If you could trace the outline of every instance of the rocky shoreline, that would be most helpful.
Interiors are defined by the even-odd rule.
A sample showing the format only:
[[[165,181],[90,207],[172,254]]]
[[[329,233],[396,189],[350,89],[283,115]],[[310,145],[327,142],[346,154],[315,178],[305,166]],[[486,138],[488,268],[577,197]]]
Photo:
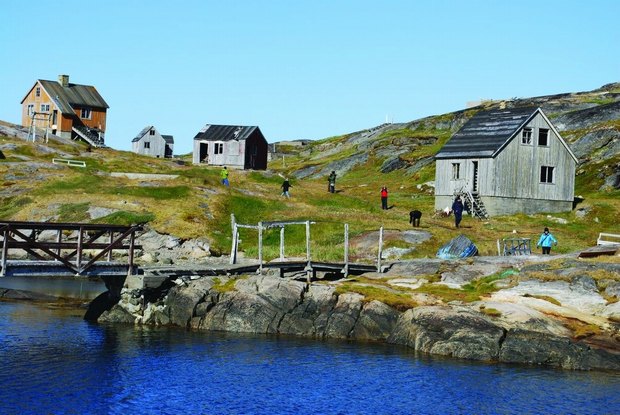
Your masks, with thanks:
[[[98,318],[100,322],[179,326],[191,329],[263,334],[284,334],[323,339],[372,340],[404,345],[421,352],[470,360],[540,365],[581,370],[620,370],[620,304],[617,300],[620,293],[620,263],[582,261],[570,256],[547,262],[546,258],[534,257],[522,258],[482,257],[466,261],[416,260],[394,263],[386,274],[364,274],[364,286],[380,286],[388,291],[408,287],[406,291],[416,303],[415,307],[404,310],[344,289],[342,281],[314,281],[310,284],[291,278],[282,278],[274,274],[233,277],[171,277],[158,288],[122,290],[120,301]],[[489,275],[503,275],[494,281],[494,290],[476,302],[444,301],[440,297],[418,292],[412,288],[427,284],[458,288]],[[436,282],[429,281],[431,275],[439,276]]]

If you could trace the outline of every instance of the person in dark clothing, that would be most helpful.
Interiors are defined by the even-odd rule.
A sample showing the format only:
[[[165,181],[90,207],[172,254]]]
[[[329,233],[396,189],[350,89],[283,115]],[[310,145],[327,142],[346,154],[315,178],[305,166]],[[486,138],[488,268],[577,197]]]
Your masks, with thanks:
[[[387,187],[383,186],[381,190],[381,198],[382,208],[383,210],[387,210],[388,208],[388,192]]]
[[[336,175],[335,171],[332,171],[329,176],[328,179],[328,191],[331,193],[335,193],[335,189]]]
[[[409,223],[413,225],[411,226],[418,227],[420,226],[420,221],[422,214],[419,210],[414,210],[410,212],[410,219]]]
[[[462,215],[464,208],[464,206],[461,200],[460,196],[457,196],[452,206],[452,210],[454,214],[455,218],[455,224],[456,228],[460,228],[460,223],[462,219]]]
[[[281,186],[282,190],[282,194],[281,195],[286,197],[290,199],[289,190],[291,186],[289,181],[287,177],[282,184]]]

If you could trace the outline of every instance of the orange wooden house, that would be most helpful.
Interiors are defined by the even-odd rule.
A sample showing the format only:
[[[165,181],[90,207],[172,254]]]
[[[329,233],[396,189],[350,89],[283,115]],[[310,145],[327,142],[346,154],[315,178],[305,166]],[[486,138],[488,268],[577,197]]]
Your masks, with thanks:
[[[65,138],[76,139],[80,138],[94,146],[104,146],[104,139],[106,127],[106,117],[108,105],[98,92],[94,86],[69,83],[69,75],[59,75],[59,81],[37,80],[21,102],[22,106],[22,125],[26,127],[34,126]]]

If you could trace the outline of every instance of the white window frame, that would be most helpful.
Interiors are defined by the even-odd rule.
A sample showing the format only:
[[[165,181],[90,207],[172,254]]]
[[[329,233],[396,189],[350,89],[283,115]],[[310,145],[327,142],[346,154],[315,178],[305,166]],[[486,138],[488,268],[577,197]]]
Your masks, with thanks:
[[[43,112],[49,112],[50,108],[50,105],[48,104],[40,104],[40,111]]]
[[[543,184],[554,184],[555,168],[554,166],[541,166],[540,173],[540,183]]]
[[[547,147],[549,147],[549,135],[550,137],[549,131],[551,130],[544,128],[539,128],[538,135],[538,146]],[[546,135],[545,144],[541,144],[541,131],[546,131]]]
[[[213,155],[222,154],[224,153],[224,143],[222,142],[215,142],[213,147],[214,151]]]
[[[28,116],[32,116],[34,112],[34,104],[28,104],[27,108],[27,112]]]
[[[150,130],[149,131],[149,135],[151,136],[155,135],[155,131],[152,129]]]
[[[150,149],[150,143],[149,141],[145,141],[144,144],[144,149]]]
[[[461,163],[452,163],[452,180],[458,180],[461,178],[460,175],[460,169]]]
[[[36,97],[40,97],[41,95],[41,87],[37,86],[35,90],[35,95]]]
[[[522,130],[521,139],[521,144],[526,145],[532,145],[532,143],[533,129],[528,127],[527,127]]]
[[[81,114],[80,118],[83,119],[88,119],[90,120],[92,116],[92,113],[91,108],[87,107],[84,107],[80,109]]]

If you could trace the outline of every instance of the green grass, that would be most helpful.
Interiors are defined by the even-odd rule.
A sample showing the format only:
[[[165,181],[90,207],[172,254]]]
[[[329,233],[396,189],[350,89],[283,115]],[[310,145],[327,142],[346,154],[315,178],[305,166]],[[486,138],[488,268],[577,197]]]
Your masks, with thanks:
[[[118,195],[135,197],[150,198],[156,200],[182,200],[190,194],[190,188],[187,186],[171,186],[151,187],[129,186],[117,187],[108,189],[107,193],[114,193]]]
[[[155,215],[149,212],[143,213],[139,213],[123,211],[118,211],[106,216],[93,220],[93,223],[102,223],[107,224],[127,226],[147,223],[152,221],[155,219]]]
[[[89,207],[91,203],[85,202],[87,203],[66,204],[62,204],[58,209],[58,222],[86,222],[90,220],[90,216],[88,212]]]
[[[404,311],[411,308],[417,307],[418,304],[413,299],[410,294],[402,292],[395,292],[380,287],[361,285],[349,283],[342,283],[336,289],[336,293],[341,294],[349,292],[357,293],[364,296],[364,302],[379,301],[400,311]]]
[[[33,202],[33,199],[29,197],[11,197],[7,198],[0,199],[0,219],[9,220],[12,216],[18,212],[26,206]]]
[[[445,302],[456,301],[461,301],[467,303],[477,301],[491,293],[498,290],[494,283],[496,281],[502,279],[501,274],[494,274],[489,276],[476,280],[464,285],[462,289],[456,289],[448,287],[442,284],[426,284],[415,290],[415,291],[433,295],[440,298]]]

